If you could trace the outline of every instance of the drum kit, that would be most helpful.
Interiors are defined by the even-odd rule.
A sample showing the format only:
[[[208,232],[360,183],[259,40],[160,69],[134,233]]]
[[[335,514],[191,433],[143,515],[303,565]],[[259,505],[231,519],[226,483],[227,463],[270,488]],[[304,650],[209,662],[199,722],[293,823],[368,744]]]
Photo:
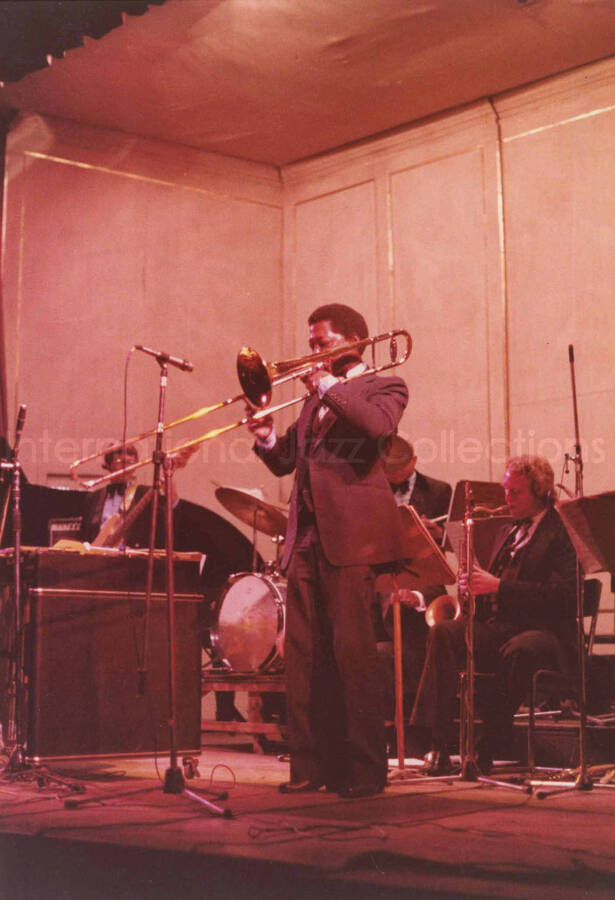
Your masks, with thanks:
[[[287,508],[266,502],[261,491],[220,486],[215,489],[216,498],[230,513],[253,529],[253,546],[256,547],[256,531],[271,537],[276,547],[276,560],[267,564],[264,572],[257,571],[256,554],[253,559],[253,571],[231,574],[218,602],[215,621],[210,634],[211,644],[216,660],[229,670],[239,673],[272,672],[280,670],[282,666],[286,595],[286,583],[279,571],[279,557],[287,526]]]

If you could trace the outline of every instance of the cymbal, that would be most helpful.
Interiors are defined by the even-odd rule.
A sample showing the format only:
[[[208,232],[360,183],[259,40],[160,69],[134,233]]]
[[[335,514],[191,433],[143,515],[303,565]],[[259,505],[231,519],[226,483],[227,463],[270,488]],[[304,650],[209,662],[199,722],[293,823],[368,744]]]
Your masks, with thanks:
[[[287,508],[265,502],[260,491],[218,486],[215,491],[215,496],[225,508],[243,522],[259,531],[274,537],[285,535],[287,524]]]

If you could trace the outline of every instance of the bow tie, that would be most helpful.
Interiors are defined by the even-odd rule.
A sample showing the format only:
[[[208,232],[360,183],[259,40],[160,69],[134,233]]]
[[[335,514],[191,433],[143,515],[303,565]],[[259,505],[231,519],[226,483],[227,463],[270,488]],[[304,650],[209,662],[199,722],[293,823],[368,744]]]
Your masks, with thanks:
[[[403,481],[397,484],[392,484],[391,487],[394,493],[408,493],[410,485],[409,482],[409,477]]]
[[[112,497],[117,494],[117,495],[121,496],[125,495],[126,485],[124,482],[113,482],[108,485],[108,496]]]
[[[530,526],[532,523],[532,517],[524,517],[524,518],[513,520],[513,524],[516,528],[520,528],[522,526]]]

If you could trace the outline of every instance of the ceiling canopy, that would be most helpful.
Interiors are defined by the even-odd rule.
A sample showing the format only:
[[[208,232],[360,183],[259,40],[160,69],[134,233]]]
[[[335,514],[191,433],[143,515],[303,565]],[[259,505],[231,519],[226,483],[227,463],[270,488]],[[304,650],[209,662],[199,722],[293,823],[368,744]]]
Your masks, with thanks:
[[[84,30],[83,45],[0,89],[0,107],[40,113],[279,166],[376,135],[417,120],[615,54],[615,0],[168,0],[158,3],[5,3],[0,6],[108,7],[117,18],[119,8],[150,7],[144,16],[128,16],[120,29],[111,24],[104,34]],[[48,53],[61,56],[50,43]]]

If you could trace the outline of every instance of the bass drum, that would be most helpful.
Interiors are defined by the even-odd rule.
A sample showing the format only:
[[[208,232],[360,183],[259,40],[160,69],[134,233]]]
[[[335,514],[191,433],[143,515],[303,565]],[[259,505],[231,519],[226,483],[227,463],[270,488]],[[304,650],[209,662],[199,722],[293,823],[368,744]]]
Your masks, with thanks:
[[[211,632],[211,643],[215,658],[230,670],[241,673],[262,672],[281,668],[282,646],[285,617],[286,583],[279,579],[257,573],[239,573],[230,576],[220,600],[215,626]]]

